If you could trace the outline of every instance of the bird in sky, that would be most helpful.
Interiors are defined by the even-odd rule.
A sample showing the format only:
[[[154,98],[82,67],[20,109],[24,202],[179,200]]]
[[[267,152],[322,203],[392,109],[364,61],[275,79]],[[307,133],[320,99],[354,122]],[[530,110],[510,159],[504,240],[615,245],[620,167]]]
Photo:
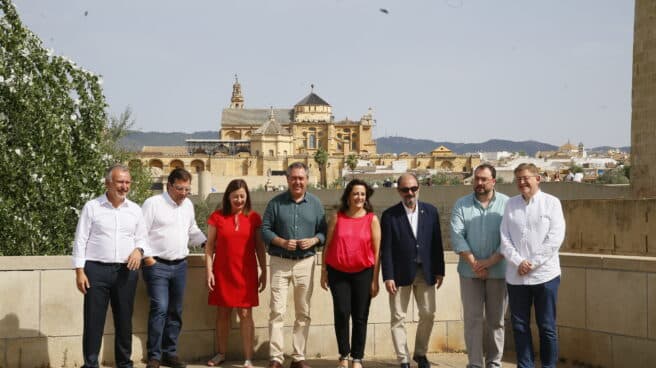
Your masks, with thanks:
[[[385,14],[389,14],[389,11],[388,10],[384,8],[380,8],[379,11]]]

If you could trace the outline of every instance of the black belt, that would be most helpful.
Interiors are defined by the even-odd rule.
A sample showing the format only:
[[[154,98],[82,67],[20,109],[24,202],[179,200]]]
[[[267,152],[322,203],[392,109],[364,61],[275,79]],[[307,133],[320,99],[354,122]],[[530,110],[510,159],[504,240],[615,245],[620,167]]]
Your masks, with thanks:
[[[176,265],[186,260],[186,258],[179,259],[175,260],[167,260],[156,256],[154,257],[153,257],[157,262],[168,265]]]
[[[272,254],[270,255],[286,259],[294,260],[298,260],[305,259],[311,257],[312,257],[316,254],[295,255],[294,254],[290,255],[286,254]]]

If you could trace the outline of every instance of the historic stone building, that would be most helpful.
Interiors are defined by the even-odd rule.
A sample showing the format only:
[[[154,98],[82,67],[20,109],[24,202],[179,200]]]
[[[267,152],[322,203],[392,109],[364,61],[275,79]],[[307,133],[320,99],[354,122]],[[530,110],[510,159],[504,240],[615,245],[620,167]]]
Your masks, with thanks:
[[[358,120],[336,120],[333,115],[332,106],[314,92],[314,85],[310,93],[291,108],[246,108],[240,84],[237,78],[233,86],[230,106],[222,111],[221,122],[218,139],[191,139],[186,141],[186,146],[145,146],[138,156],[142,163],[150,167],[154,176],[163,181],[170,170],[179,167],[187,168],[197,177],[194,181],[194,192],[204,195],[212,191],[222,191],[230,180],[243,177],[252,188],[268,186],[275,187],[286,185],[284,170],[291,162],[302,161],[310,167],[310,183],[319,184],[321,173],[313,157],[320,148],[329,154],[325,170],[325,183],[332,183],[344,174],[348,155],[355,155],[363,165],[359,169],[370,174],[393,175],[410,170],[423,172],[442,171],[468,172],[479,163],[478,157],[456,155],[446,147],[439,147],[429,154],[377,154],[373,133],[375,122],[371,108]]]

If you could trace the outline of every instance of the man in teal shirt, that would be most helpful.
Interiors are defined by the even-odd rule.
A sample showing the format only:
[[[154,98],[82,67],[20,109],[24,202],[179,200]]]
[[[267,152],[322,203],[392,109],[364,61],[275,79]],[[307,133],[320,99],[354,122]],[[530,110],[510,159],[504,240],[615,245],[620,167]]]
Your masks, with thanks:
[[[289,285],[292,282],[295,308],[295,319],[292,342],[293,348],[291,368],[310,368],[304,359],[310,324],[310,300],[313,290],[316,247],[325,242],[326,225],[324,209],[317,197],[307,192],[308,176],[308,168],[301,161],[290,164],[286,172],[289,190],[278,195],[269,202],[264,213],[262,227],[262,235],[270,256],[271,289],[269,325],[270,339],[269,347],[270,351],[269,368],[282,368],[284,342],[283,329]]]
[[[491,164],[482,164],[474,170],[473,193],[460,198],[453,207],[451,219],[451,241],[453,249],[459,256],[458,269],[464,318],[464,333],[469,362],[466,368],[500,367],[504,343],[504,317],[507,306],[507,294],[505,282],[505,261],[500,252],[500,226],[508,196],[495,191],[496,177],[496,170]]]

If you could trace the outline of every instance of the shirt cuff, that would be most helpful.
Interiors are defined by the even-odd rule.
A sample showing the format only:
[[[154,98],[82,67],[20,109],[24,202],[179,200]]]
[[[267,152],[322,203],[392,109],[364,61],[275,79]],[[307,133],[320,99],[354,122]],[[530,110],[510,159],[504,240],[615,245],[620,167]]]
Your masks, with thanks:
[[[86,259],[84,258],[73,258],[73,264],[74,268],[84,268],[85,266]]]

